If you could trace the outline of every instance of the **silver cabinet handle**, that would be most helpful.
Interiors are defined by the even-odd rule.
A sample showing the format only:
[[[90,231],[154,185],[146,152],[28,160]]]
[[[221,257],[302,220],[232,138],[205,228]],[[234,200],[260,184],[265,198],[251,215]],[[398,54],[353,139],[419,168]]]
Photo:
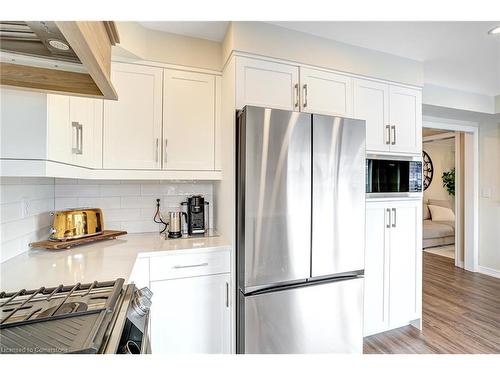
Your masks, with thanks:
[[[230,283],[226,282],[226,307],[229,307],[229,284]]]
[[[391,126],[392,134],[392,143],[390,144],[395,145],[396,143],[396,126],[394,125]]]
[[[296,109],[299,105],[299,85],[297,82],[294,86],[295,103],[294,106]]]
[[[190,268],[199,267],[208,266],[208,263],[206,262],[204,263],[189,265],[176,265],[172,268],[177,269]]]
[[[388,207],[386,210],[386,228],[390,228],[391,226],[391,214],[390,216],[391,211]]]
[[[72,122],[72,127],[76,133],[76,147],[72,147],[72,153],[77,154],[82,154],[83,152],[82,139],[83,133],[82,128],[83,128],[81,124],[75,121],[76,122]]]
[[[395,222],[397,221],[396,218],[397,220],[396,213],[396,208],[392,208],[393,215],[392,226],[394,228],[395,228],[397,223]]]
[[[158,162],[159,160],[159,140],[160,139],[156,138],[156,143],[155,158],[155,162]]]
[[[83,124],[79,124],[79,129],[78,129],[80,133],[80,139],[79,154],[83,154]]]
[[[306,108],[308,104],[307,89],[307,84],[305,84],[303,85],[304,95],[304,100],[303,107]]]
[[[385,129],[386,131],[385,136],[386,134],[386,139],[385,144],[389,145],[390,143],[391,133],[390,129],[390,125],[386,125]]]

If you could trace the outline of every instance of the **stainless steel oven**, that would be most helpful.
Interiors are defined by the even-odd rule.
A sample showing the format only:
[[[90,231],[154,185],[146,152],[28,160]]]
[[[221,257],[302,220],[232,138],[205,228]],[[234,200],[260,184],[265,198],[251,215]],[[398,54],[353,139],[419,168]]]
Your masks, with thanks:
[[[377,196],[408,196],[417,195],[422,193],[422,162],[417,160],[386,159],[368,158],[366,161],[366,192],[368,196],[376,197]]]

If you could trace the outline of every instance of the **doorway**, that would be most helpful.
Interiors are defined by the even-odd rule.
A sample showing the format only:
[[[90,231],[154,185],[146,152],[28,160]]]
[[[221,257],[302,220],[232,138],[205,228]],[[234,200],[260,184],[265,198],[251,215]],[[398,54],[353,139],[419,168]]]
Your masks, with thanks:
[[[453,249],[450,254],[450,248],[443,248],[444,254],[452,255],[456,266],[474,272],[478,271],[478,220],[479,215],[478,206],[478,188],[479,184],[478,167],[479,154],[478,147],[479,142],[477,124],[439,118],[424,117],[423,128],[424,152],[426,148],[432,148],[440,143],[444,143],[443,149],[448,150],[448,159],[444,161],[440,160],[440,166],[439,175],[433,174],[434,187],[442,188],[440,197],[445,199],[437,199],[445,202],[433,201],[435,213],[440,219],[447,219],[447,212],[438,206],[451,206],[454,214],[454,226],[453,241],[451,237],[441,239],[443,245],[449,245],[453,242]],[[454,181],[454,194],[449,194],[451,176]],[[442,235],[451,234],[441,228]],[[425,213],[425,191],[424,193],[424,217]],[[424,249],[426,244],[424,232]],[[443,192],[448,193],[448,199]],[[437,227],[433,230],[440,232]],[[433,245],[432,241],[426,245]]]

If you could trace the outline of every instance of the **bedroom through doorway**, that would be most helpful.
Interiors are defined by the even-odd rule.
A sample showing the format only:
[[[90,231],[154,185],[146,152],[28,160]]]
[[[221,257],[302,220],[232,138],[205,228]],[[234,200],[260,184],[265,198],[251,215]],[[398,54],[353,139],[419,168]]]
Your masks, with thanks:
[[[424,182],[423,213],[423,251],[444,257],[453,259],[456,266],[463,267],[464,254],[463,247],[463,209],[464,205],[463,198],[463,178],[464,132],[443,130],[430,128],[423,128],[423,178]]]

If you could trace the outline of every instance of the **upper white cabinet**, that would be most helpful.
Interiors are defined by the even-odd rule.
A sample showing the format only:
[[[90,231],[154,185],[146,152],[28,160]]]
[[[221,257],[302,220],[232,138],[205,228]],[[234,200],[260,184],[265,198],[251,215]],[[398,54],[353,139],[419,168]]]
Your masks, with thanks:
[[[209,74],[164,69],[163,108],[163,169],[172,170],[214,170],[215,156],[216,89],[216,76]]]
[[[353,102],[354,106],[353,117],[366,120],[366,148],[368,152],[382,152],[402,154],[421,154],[422,132],[422,105],[421,90],[410,88],[363,79],[354,79]]]
[[[421,317],[421,292],[422,248],[421,244],[422,232],[422,205],[421,200],[393,200],[385,202],[371,201],[366,202],[366,234],[365,267],[364,318],[364,335],[366,336],[405,325]]]
[[[353,111],[352,82],[352,78],[348,76],[326,71],[300,67],[300,82],[301,90],[300,95],[301,99],[300,104],[301,111],[305,112],[346,117],[352,117]]]
[[[366,80],[354,79],[353,83],[354,99],[354,110],[353,116],[358,119],[362,119],[366,121],[366,149],[370,151],[390,151],[389,101],[389,87],[387,84]]]
[[[162,117],[162,86],[163,68],[121,63],[113,63],[111,74],[113,84],[120,98],[116,101],[106,101],[104,105],[104,114],[103,167],[107,169],[161,169]]]
[[[422,96],[421,91],[409,88],[390,85],[390,114],[391,136],[391,151],[402,153],[408,153],[421,154],[422,146]]]
[[[72,165],[76,165],[89,168],[101,168],[102,152],[102,100],[98,99],[75,97],[53,94],[48,94],[6,89],[2,89],[2,116],[1,121],[2,143],[2,158],[11,159],[47,160]]]
[[[288,110],[299,110],[299,69],[297,66],[255,59],[237,56],[236,61],[236,108],[240,109],[247,105],[265,107]]]

